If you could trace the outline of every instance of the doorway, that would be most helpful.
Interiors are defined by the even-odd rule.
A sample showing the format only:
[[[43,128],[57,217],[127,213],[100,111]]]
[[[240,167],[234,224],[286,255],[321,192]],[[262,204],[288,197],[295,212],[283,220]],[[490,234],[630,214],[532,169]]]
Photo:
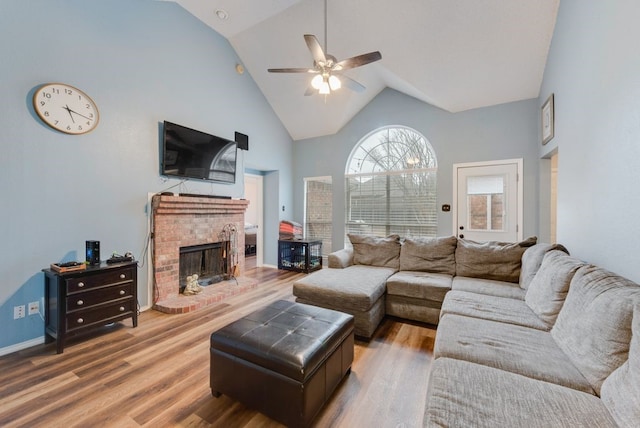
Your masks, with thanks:
[[[453,234],[459,237],[476,241],[492,241],[515,242],[522,239],[523,199],[522,167],[524,163],[521,159],[458,164],[453,164],[454,202],[453,210],[454,228]]]
[[[263,176],[251,174],[244,174],[244,198],[250,202],[245,213],[245,266],[247,269],[253,267],[258,267],[263,265],[263,239],[264,235],[263,218]]]

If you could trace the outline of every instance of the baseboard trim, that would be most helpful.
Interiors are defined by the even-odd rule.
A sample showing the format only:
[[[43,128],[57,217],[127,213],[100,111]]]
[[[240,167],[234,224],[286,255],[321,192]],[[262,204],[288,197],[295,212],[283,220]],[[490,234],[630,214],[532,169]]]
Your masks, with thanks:
[[[6,355],[12,353],[34,346],[39,345],[44,343],[44,336],[36,338],[23,342],[17,344],[2,348],[0,348],[0,356]]]

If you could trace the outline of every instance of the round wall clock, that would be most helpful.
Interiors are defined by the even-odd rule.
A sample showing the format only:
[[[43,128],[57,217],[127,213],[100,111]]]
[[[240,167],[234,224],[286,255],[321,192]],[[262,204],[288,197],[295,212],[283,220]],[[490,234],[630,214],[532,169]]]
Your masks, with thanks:
[[[81,134],[89,132],[97,126],[99,119],[98,109],[94,101],[84,92],[72,86],[61,83],[48,83],[39,87],[34,94],[33,99],[33,105],[36,112],[41,119],[49,126],[59,131],[69,134]]]

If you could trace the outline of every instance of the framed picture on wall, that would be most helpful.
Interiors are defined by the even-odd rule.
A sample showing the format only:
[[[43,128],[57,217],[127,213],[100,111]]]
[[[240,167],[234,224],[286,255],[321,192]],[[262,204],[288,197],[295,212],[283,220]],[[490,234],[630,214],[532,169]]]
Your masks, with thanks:
[[[547,144],[554,136],[554,94],[552,93],[543,105],[541,109],[542,142],[543,145]]]

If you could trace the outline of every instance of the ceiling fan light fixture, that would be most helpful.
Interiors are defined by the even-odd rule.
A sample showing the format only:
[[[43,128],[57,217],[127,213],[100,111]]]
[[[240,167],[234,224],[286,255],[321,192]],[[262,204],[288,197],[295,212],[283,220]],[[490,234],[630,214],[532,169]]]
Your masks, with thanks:
[[[333,75],[331,75],[328,80],[329,85],[331,90],[334,91],[340,89],[342,85],[340,80],[337,76]]]
[[[330,94],[330,87],[329,83],[325,80],[323,80],[319,89],[319,94],[322,95],[326,95]]]
[[[320,89],[322,85],[323,79],[322,75],[318,74],[312,79],[311,84],[312,87],[317,90],[321,90]]]

